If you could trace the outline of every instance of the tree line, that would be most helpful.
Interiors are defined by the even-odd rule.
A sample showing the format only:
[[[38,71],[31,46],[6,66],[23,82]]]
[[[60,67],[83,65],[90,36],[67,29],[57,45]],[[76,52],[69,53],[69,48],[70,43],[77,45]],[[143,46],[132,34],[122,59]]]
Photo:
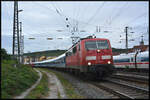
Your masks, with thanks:
[[[4,48],[1,48],[1,60],[11,60],[12,56],[9,54],[7,52]]]

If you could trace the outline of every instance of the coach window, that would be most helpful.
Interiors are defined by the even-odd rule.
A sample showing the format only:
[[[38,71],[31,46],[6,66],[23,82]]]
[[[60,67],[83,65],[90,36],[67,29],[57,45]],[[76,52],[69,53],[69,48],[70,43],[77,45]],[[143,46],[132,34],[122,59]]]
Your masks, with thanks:
[[[130,60],[128,59],[122,59],[121,63],[122,62],[130,62]]]
[[[149,58],[147,57],[141,57],[141,61],[145,62],[143,61],[149,61]]]
[[[133,62],[133,57],[131,57],[131,62]]]
[[[118,59],[113,61],[116,63],[127,62],[131,61],[128,59]]]
[[[141,57],[137,57],[136,60],[138,62],[142,61],[141,60]]]

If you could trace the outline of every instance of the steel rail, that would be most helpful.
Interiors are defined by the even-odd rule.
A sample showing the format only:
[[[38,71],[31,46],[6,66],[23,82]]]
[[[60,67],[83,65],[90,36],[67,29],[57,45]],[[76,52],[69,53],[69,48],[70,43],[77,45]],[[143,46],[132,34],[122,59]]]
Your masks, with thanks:
[[[142,78],[137,77],[139,78],[135,77],[128,76],[118,75],[113,75],[109,77],[114,78],[115,78],[129,81],[143,83],[144,84],[148,84],[149,80],[145,78],[146,79]]]
[[[117,81],[117,82],[111,79],[108,78],[104,80],[106,80],[106,81],[114,83],[120,85],[128,87],[134,89],[147,93],[149,93],[149,89],[147,89],[135,86],[124,83],[121,83]]]
[[[128,95],[115,90],[102,85],[95,83],[91,82],[92,84],[99,88],[111,93],[123,99],[136,99]]]

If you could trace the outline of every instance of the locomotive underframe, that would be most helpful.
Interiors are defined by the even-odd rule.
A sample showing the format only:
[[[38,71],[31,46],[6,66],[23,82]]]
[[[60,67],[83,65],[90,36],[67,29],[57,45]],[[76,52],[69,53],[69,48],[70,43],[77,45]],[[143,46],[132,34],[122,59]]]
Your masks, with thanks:
[[[87,72],[94,74],[96,74],[97,77],[103,77],[111,75],[113,75],[111,74],[115,72],[115,67],[111,64],[98,64],[96,65],[88,66],[87,68]]]

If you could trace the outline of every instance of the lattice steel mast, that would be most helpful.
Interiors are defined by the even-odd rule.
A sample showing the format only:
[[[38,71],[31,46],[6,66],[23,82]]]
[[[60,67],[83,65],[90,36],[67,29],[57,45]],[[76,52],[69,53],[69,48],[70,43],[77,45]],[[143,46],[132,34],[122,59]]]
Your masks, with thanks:
[[[18,12],[18,1],[14,1],[14,13],[13,26],[13,49],[12,53],[13,51],[13,56],[19,60],[20,62],[20,44],[19,40],[20,42],[19,37],[19,25]]]
[[[20,54],[21,58],[20,56],[21,60],[20,60],[23,64],[23,60],[24,48],[24,37],[22,33],[22,22],[20,22]]]

